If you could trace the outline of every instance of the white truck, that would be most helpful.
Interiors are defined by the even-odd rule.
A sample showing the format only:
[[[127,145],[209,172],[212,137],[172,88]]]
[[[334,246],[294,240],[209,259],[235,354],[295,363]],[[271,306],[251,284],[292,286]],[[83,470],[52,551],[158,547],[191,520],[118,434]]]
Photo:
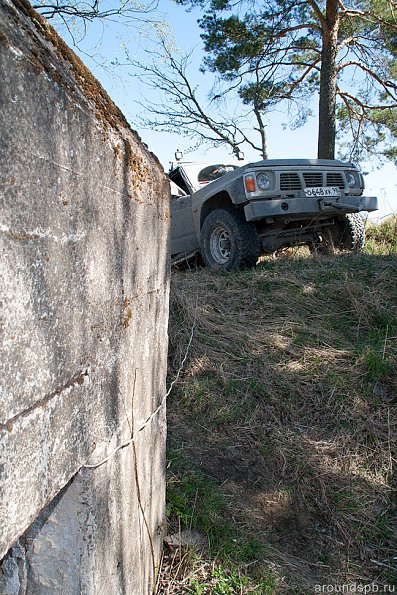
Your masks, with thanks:
[[[323,253],[329,253],[335,249],[358,252],[363,249],[365,241],[365,230],[361,212],[377,210],[377,197],[363,197],[364,185],[363,176],[353,164],[334,160],[291,159],[287,160],[266,160],[241,166],[224,163],[193,163],[178,161],[168,174],[171,184],[171,257],[173,263],[186,259],[199,252],[208,267],[228,270],[255,265],[260,255],[273,253],[283,248],[304,245]]]

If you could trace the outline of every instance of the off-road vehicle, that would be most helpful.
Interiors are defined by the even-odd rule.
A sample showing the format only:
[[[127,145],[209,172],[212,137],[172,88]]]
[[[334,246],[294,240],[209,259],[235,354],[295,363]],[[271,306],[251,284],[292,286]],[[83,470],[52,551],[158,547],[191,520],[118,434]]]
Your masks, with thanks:
[[[314,251],[329,253],[335,249],[340,250],[359,251],[363,249],[365,241],[364,222],[360,212],[377,210],[377,197],[363,197],[364,183],[363,176],[353,164],[334,160],[291,159],[287,160],[266,160],[244,165],[176,162],[168,174],[171,181],[171,250],[172,262],[178,262],[200,252],[206,265],[213,268],[222,268],[227,270],[254,265],[261,254],[270,254],[287,247],[307,245]]]

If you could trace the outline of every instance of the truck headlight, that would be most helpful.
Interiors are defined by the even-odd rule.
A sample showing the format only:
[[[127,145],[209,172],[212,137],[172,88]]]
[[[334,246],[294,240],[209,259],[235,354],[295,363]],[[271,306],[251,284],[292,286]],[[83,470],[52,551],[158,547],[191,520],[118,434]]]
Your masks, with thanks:
[[[346,175],[346,179],[347,181],[348,187],[352,189],[358,187],[358,181],[355,175],[351,172],[347,172]]]
[[[260,189],[265,191],[270,189],[272,183],[271,178],[268,174],[264,173],[261,173],[256,176],[256,179],[257,185]]]

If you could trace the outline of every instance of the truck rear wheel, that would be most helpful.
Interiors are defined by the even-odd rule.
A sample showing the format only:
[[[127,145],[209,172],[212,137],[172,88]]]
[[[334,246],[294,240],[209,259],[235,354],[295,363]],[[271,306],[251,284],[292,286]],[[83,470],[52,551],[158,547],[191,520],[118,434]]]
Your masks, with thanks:
[[[201,253],[206,266],[211,268],[228,270],[255,266],[260,253],[260,244],[255,224],[247,222],[242,212],[231,208],[220,208],[211,211],[204,221],[201,232]]]
[[[312,244],[311,249],[316,252],[324,254],[333,254],[336,250],[343,251],[348,251],[356,253],[362,252],[365,245],[365,228],[363,218],[357,213],[343,215],[343,216],[336,219],[333,225],[325,229],[318,241]]]

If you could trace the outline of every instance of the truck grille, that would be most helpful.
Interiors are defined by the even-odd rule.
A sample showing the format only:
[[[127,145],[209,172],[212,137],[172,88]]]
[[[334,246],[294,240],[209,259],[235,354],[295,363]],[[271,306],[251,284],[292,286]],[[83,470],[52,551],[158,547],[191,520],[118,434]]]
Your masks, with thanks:
[[[327,186],[328,187],[338,187],[343,190],[345,186],[343,177],[340,172],[327,172],[326,175],[321,172],[304,172],[300,174],[296,172],[290,172],[286,173],[280,173],[280,190],[283,192],[291,192],[300,190],[303,188],[311,188]]]
[[[301,182],[298,173],[280,173],[280,191],[293,191],[301,189]]]
[[[334,172],[330,172],[328,173],[327,174],[327,186],[334,187],[339,187],[340,189],[344,189],[344,184],[343,177],[341,173]]]
[[[305,187],[322,187],[323,185],[323,176],[321,172],[320,173],[314,172],[306,172],[308,173],[303,173],[304,183],[305,181]]]

